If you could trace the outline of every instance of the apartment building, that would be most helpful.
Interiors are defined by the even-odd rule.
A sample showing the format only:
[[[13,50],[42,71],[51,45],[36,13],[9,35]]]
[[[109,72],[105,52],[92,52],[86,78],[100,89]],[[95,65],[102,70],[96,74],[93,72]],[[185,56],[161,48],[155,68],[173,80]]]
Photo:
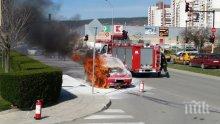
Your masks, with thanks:
[[[171,16],[172,22],[172,26],[175,27],[186,27],[186,20],[188,20],[188,15],[189,14],[185,13],[185,7],[186,3],[185,0],[171,0],[171,14],[172,18]]]
[[[215,10],[215,18],[214,23],[216,28],[220,28],[220,20],[217,18],[220,18],[220,4],[219,0],[193,0],[187,1],[190,5],[190,8],[195,11],[193,12],[187,12],[186,14],[185,10],[186,2],[185,0],[172,0],[171,2],[172,26],[175,27],[185,27],[187,24],[187,26],[200,27],[212,27],[213,25],[213,13],[211,12],[195,12],[198,11],[210,11]],[[186,24],[186,20],[189,20],[188,24],[187,22]]]
[[[168,27],[172,26],[171,11],[172,13],[170,6],[170,5],[165,4],[162,2],[158,2],[157,4],[149,7],[148,10],[148,25],[151,26],[164,26]]]

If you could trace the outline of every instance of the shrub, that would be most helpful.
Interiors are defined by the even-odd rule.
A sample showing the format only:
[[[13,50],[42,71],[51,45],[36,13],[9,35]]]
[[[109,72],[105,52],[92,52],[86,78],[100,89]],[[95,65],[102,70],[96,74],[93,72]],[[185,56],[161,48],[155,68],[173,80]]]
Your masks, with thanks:
[[[13,72],[7,73],[0,73],[0,88],[1,96],[6,100],[17,106],[22,109],[30,109],[37,99],[42,99],[44,100],[46,105],[50,105],[55,103],[59,97],[62,85],[62,71],[59,69],[50,67],[30,58],[27,57],[20,54],[14,54],[11,56],[12,62],[13,63],[15,63]]]

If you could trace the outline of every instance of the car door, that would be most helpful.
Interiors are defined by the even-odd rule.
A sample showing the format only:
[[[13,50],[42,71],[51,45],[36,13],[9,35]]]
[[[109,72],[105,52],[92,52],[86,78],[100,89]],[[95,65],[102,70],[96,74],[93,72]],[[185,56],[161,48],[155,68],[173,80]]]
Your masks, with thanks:
[[[199,54],[201,55],[199,55],[195,57],[195,61],[194,65],[196,66],[200,66],[202,62],[203,56],[204,55]]]
[[[198,66],[201,66],[206,60],[205,56],[206,58],[207,56],[205,54],[201,54],[198,61]]]

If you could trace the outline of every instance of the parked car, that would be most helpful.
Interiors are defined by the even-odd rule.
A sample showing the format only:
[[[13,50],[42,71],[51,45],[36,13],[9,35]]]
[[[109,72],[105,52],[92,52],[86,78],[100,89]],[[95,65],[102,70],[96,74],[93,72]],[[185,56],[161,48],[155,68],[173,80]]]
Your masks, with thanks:
[[[194,48],[187,48],[189,49],[185,49],[185,51],[180,51],[175,54],[178,55],[184,52],[192,53],[196,54],[200,53]]]
[[[196,53],[182,52],[184,53],[180,53],[180,54],[175,57],[177,58],[174,58],[174,63],[183,64],[185,65],[190,63],[190,62],[196,55]]]
[[[197,66],[203,68],[201,69],[210,68],[220,68],[220,54],[198,54],[195,58],[190,61],[189,66]]]
[[[109,82],[110,87],[124,87],[122,86],[129,87],[131,85],[132,79],[132,75],[131,73],[125,66],[121,61],[120,59],[113,57],[109,57],[109,56],[105,58],[106,62],[106,65],[105,65],[108,69],[108,74],[109,72],[107,80],[108,84]]]

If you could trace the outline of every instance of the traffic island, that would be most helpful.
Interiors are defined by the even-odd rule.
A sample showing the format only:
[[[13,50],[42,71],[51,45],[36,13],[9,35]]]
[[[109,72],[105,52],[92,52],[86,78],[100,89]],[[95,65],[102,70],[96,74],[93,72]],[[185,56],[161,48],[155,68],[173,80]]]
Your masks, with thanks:
[[[28,124],[32,123],[39,124],[50,124],[66,122],[81,118],[95,113],[103,110],[109,107],[111,103],[110,99],[105,95],[99,94],[93,94],[92,93],[87,91],[90,91],[91,87],[69,76],[65,75],[63,77],[63,83],[61,93],[61,95],[58,103],[52,106],[44,108],[42,108],[42,116],[41,120],[35,120],[34,118],[35,110],[29,111],[21,111],[17,109],[15,110],[11,110],[0,112],[0,123],[21,124]]]

